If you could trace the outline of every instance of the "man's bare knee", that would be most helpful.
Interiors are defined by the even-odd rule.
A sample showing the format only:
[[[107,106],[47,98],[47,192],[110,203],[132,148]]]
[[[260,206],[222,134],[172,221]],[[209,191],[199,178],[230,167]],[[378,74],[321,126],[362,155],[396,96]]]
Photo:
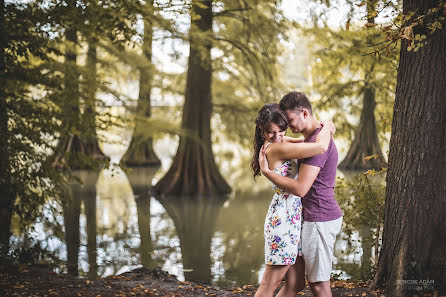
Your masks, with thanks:
[[[310,283],[310,287],[312,292],[315,297],[320,297],[331,296],[331,292],[330,283],[329,281],[325,282],[320,282]]]

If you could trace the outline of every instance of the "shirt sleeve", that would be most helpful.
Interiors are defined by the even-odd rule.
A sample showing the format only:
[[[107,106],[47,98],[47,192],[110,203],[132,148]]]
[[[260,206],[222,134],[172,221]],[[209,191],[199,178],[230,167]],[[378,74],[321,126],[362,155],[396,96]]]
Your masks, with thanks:
[[[331,140],[330,143],[329,148],[322,154],[307,158],[303,159],[300,163],[310,165],[322,168],[324,167],[329,155],[331,146],[332,146],[332,141],[334,140]]]

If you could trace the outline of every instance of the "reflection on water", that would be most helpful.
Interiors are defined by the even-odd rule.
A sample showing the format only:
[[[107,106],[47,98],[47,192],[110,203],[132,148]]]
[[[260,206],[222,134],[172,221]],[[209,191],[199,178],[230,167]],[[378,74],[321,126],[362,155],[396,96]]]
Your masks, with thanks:
[[[269,189],[255,193],[237,193],[229,199],[218,197],[195,199],[170,197],[157,200],[149,195],[152,179],[157,169],[149,168],[132,169],[128,174],[118,167],[111,169],[103,169],[100,173],[84,172],[77,173],[85,184],[72,186],[73,198],[63,205],[64,237],[59,238],[40,236],[45,246],[53,249],[59,257],[67,262],[66,269],[69,273],[93,279],[119,273],[143,266],[152,268],[158,265],[181,280],[190,280],[227,286],[259,283],[264,268],[263,243],[263,225],[265,216],[273,191]],[[357,237],[366,239],[349,248],[342,238],[336,242],[334,272],[345,276],[353,276],[359,278],[370,274],[372,248],[371,231],[366,228],[359,228]],[[46,233],[48,226],[42,226],[40,232]],[[65,246],[66,254],[60,251]]]
[[[188,198],[168,197],[157,200],[149,194],[151,186],[166,170],[169,162],[163,154],[158,154],[163,162],[162,168],[137,168],[124,172],[119,166],[115,165],[98,173],[82,171],[76,173],[83,183],[71,185],[72,197],[59,206],[60,216],[47,210],[56,203],[51,202],[44,206],[46,219],[38,219],[31,234],[42,248],[52,252],[52,262],[61,263],[59,270],[91,279],[117,274],[143,266],[150,268],[158,266],[182,280],[192,280],[223,286],[257,284],[261,278],[264,268],[263,226],[266,213],[273,193],[268,182],[263,177],[256,183],[252,180],[248,162],[240,161],[242,166],[232,165],[221,171],[231,183],[235,193],[230,197],[218,197],[194,199]],[[359,227],[353,234],[354,241],[350,245],[339,236],[335,246],[334,272],[341,277],[368,278],[372,266],[373,235],[370,229]],[[12,246],[19,246],[24,235],[15,227]],[[119,150],[119,155],[113,159],[118,161],[123,150]],[[170,141],[162,140],[161,142],[171,145]],[[221,157],[225,152],[220,147]]]

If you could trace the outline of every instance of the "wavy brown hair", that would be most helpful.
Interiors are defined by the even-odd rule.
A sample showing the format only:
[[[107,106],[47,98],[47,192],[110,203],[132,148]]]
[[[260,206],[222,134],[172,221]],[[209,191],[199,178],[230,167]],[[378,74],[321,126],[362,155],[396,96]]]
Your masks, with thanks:
[[[287,129],[287,118],[284,112],[280,109],[279,104],[275,103],[271,103],[263,106],[259,111],[257,116],[256,121],[255,133],[253,143],[253,156],[251,162],[251,167],[253,171],[254,180],[258,176],[260,176],[260,167],[258,159],[260,150],[264,142],[263,132],[267,126],[271,123],[276,124],[282,131]]]

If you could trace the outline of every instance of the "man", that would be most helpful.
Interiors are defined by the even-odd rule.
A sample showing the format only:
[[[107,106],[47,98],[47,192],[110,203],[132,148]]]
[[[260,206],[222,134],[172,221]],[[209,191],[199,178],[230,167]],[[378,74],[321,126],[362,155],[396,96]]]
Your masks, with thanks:
[[[286,191],[301,197],[303,206],[302,241],[302,250],[308,282],[314,296],[321,297],[331,296],[330,277],[332,265],[333,252],[336,236],[340,231],[342,223],[342,212],[334,196],[334,190],[338,157],[337,150],[332,138],[329,147],[325,153],[299,161],[299,175],[297,180],[279,175],[270,170],[263,150],[259,157],[262,173],[275,184]],[[294,133],[301,132],[305,138],[304,142],[314,142],[321,128],[321,124],[313,117],[311,104],[305,94],[297,92],[291,92],[283,97],[280,102],[280,108],[286,113],[288,120],[288,125]]]

